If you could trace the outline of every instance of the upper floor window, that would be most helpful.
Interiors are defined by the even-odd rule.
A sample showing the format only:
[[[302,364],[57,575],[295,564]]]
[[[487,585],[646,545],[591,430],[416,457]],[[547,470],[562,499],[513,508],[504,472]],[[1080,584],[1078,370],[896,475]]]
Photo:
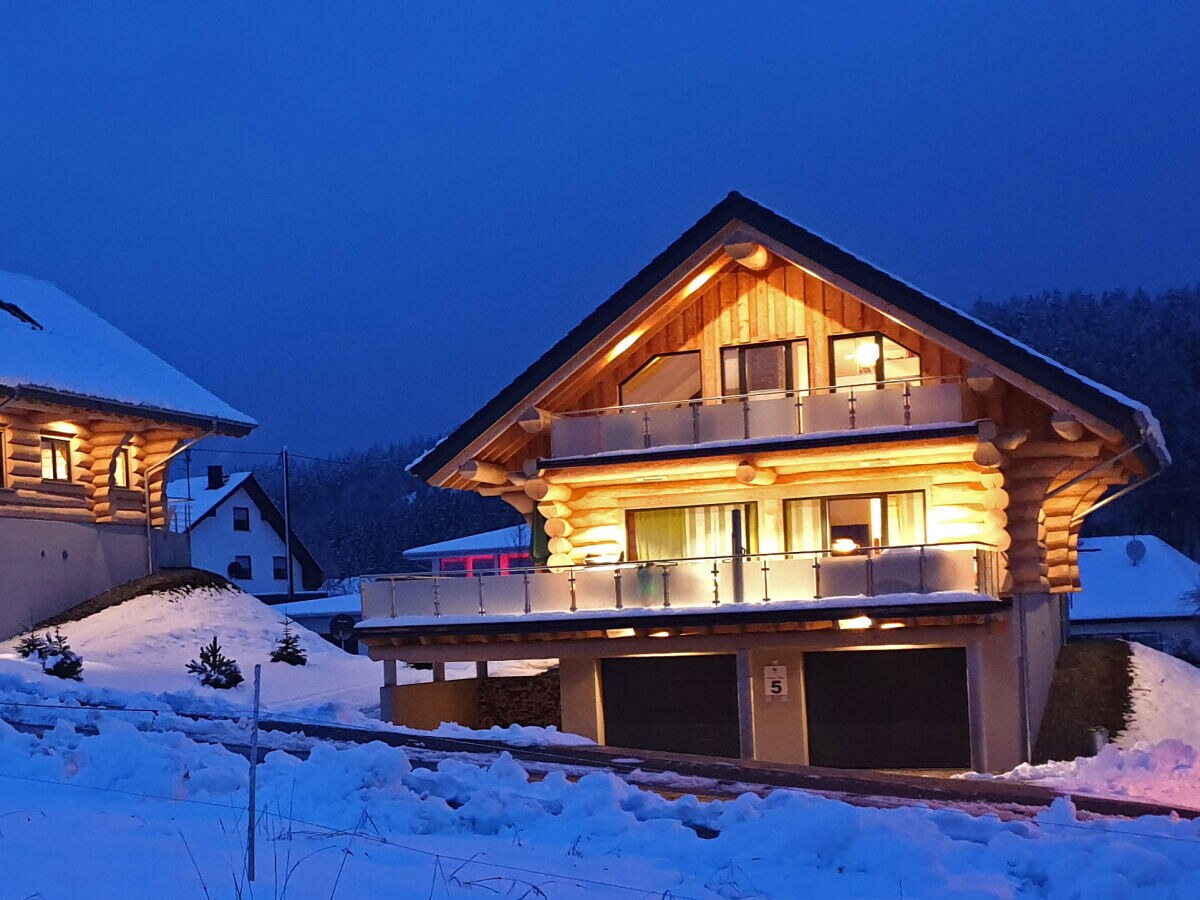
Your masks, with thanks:
[[[757,552],[756,503],[650,509],[630,511],[627,515],[628,546],[631,560],[665,560],[713,557],[730,555],[733,551],[733,515],[736,510],[741,516],[742,549],[751,553]]]
[[[233,507],[233,529],[236,531],[250,531],[250,512],[248,507]]]
[[[620,404],[628,405],[700,399],[702,392],[700,352],[696,351],[655,355],[620,385]]]
[[[808,386],[808,346],[805,340],[784,342],[755,344],[721,348],[723,395],[759,394],[763,393],[780,394],[806,390]]]
[[[925,543],[924,495],[919,490],[881,494],[785,500],[785,525],[787,551],[831,549],[836,553],[853,553],[865,548],[915,545]]]
[[[831,381],[834,386],[852,386],[875,385],[881,382],[903,381],[920,377],[920,359],[916,353],[879,333],[870,333],[834,336],[830,338]]]
[[[43,436],[41,440],[41,453],[42,477],[44,481],[71,482],[71,440],[65,437]]]
[[[130,481],[131,475],[130,454],[128,448],[123,447],[118,449],[114,457],[112,471],[112,485],[120,488],[128,488],[132,485]]]

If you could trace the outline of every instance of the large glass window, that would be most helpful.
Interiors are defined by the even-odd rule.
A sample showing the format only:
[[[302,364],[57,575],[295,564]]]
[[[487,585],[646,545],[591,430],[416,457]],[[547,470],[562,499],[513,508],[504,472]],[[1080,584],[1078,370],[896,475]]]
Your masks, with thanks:
[[[830,347],[832,384],[836,386],[858,386],[920,378],[920,360],[916,353],[879,333],[867,333],[830,337]]]
[[[620,401],[622,405],[631,405],[675,401],[687,401],[700,398],[702,391],[700,355],[697,351],[654,356],[620,385]]]
[[[628,545],[633,560],[653,560],[727,556],[733,553],[733,513],[738,510],[742,519],[743,549],[751,554],[757,552],[756,504],[751,503],[639,510],[627,513]]]
[[[42,475],[44,481],[71,482],[71,444],[69,438],[49,437],[44,436],[41,441],[41,453]]]
[[[789,500],[785,502],[786,545],[789,552],[830,548],[835,552],[852,553],[864,548],[915,545],[925,543],[924,497],[922,492],[912,491],[870,495]]]
[[[808,386],[808,362],[807,341],[798,341],[726,347],[722,349],[722,365],[723,395],[760,394],[785,395],[790,392],[807,390]]]

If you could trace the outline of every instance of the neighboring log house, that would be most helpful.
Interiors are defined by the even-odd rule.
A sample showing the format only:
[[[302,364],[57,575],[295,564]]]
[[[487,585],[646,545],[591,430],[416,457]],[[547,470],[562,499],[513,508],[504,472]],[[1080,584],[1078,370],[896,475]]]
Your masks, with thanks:
[[[1156,422],[1143,405],[1103,388],[735,193],[725,199],[484,407],[411,467],[428,483],[500,497],[524,514],[534,528],[533,555],[544,567],[467,578],[395,576],[365,582],[360,633],[374,658],[385,660],[384,711],[396,721],[433,724],[471,688],[445,684],[395,686],[394,663],[559,657],[563,727],[610,744],[833,766],[1008,768],[1030,756],[1063,633],[1063,600],[1078,587],[1077,544],[1081,519],[1113,496],[1152,477],[1170,461]]]
[[[0,596],[0,636],[9,635],[156,567],[188,564],[185,539],[167,533],[163,485],[169,460],[181,449],[205,435],[247,435],[255,421],[233,409],[49,283],[0,272]]]

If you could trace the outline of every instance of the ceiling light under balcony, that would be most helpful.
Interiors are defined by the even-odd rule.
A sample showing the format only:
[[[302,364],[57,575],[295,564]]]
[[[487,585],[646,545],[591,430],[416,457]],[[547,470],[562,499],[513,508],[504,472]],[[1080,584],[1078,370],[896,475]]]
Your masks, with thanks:
[[[665,629],[662,629],[649,632],[648,636],[652,638],[666,638],[671,636],[671,632]]]
[[[874,621],[869,617],[861,614],[860,616],[844,619],[838,621],[838,628],[841,630],[862,630],[870,628]]]

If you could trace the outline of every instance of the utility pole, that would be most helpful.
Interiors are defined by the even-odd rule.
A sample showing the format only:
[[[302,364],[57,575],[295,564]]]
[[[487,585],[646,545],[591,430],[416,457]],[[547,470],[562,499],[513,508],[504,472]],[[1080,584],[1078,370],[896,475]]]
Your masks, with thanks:
[[[289,455],[286,445],[282,449],[283,485],[283,510],[285,525],[285,546],[287,575],[288,603],[294,602],[294,580],[292,550],[292,529],[290,515],[290,474]]]
[[[254,671],[254,701],[250,750],[249,797],[249,812],[247,842],[247,873],[249,882],[255,881],[256,833],[256,770],[258,759],[259,721],[261,674],[261,664],[256,664]]]

